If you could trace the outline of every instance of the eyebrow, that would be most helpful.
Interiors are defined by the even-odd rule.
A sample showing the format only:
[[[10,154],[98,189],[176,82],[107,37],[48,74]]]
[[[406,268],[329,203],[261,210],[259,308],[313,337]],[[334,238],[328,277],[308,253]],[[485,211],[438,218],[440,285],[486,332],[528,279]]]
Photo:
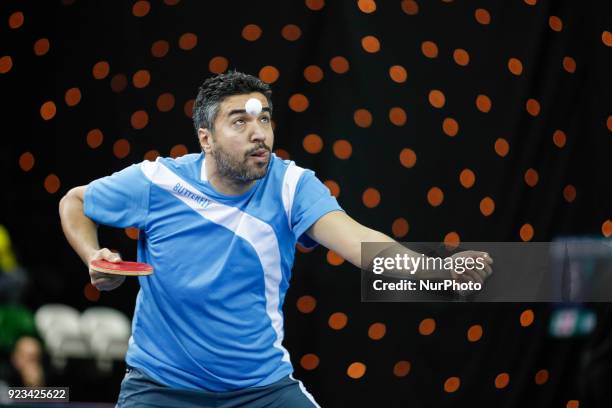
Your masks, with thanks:
[[[227,117],[229,117],[235,114],[242,114],[246,113],[246,110],[244,109],[233,109],[235,110],[231,110],[227,115]],[[267,112],[271,114],[271,109],[268,107],[263,107],[262,110],[262,112]]]

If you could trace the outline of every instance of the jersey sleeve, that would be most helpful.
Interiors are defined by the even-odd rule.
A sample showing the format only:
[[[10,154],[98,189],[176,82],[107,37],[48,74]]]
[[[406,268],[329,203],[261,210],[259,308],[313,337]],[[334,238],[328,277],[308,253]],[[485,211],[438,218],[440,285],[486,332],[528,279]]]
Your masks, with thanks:
[[[139,164],[135,164],[109,176],[95,180],[89,184],[86,190],[84,200],[84,214],[99,224],[122,228],[131,227],[143,228],[148,214],[149,202],[150,182],[143,173]]]
[[[305,232],[320,218],[329,212],[338,210],[343,211],[334,196],[332,196],[329,190],[315,175],[313,171],[307,170],[303,172],[297,185],[291,213],[291,226],[299,244],[307,248],[311,248],[316,246],[317,242],[310,238]]]

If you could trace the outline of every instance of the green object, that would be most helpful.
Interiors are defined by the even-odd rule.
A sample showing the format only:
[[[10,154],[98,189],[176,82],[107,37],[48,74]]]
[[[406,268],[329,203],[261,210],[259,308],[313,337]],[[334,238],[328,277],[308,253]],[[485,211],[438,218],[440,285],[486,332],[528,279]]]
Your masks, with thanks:
[[[0,306],[0,352],[10,352],[18,339],[23,336],[29,336],[38,337],[34,321],[33,314],[26,308],[19,306]]]

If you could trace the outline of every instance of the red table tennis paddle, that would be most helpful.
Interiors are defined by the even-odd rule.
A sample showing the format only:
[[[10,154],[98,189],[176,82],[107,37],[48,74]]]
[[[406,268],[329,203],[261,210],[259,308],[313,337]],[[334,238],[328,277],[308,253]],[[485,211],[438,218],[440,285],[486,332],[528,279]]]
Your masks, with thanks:
[[[105,273],[129,276],[143,276],[153,274],[153,267],[148,264],[140,262],[121,261],[119,262],[111,262],[104,260],[95,260],[90,262],[90,268],[97,271]]]

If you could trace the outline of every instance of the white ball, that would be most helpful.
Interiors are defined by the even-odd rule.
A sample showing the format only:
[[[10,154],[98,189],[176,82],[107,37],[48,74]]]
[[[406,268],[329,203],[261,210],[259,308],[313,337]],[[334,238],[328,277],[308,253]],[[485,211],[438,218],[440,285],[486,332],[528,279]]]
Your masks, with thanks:
[[[260,101],[258,99],[254,98],[249,98],[251,99],[248,99],[245,105],[245,109],[248,114],[252,115],[257,116],[261,113],[262,109],[262,105]]]

